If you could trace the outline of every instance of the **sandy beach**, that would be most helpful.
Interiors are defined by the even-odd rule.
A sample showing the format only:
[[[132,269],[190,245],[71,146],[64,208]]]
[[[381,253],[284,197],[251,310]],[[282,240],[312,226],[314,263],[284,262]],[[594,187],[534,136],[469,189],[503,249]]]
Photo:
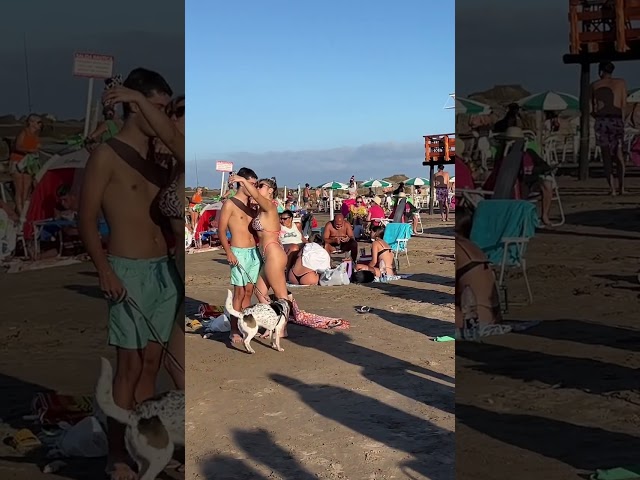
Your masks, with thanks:
[[[540,325],[520,333],[490,338],[482,344],[458,343],[456,353],[457,479],[579,479],[599,468],[610,468],[638,464],[640,418],[638,407],[640,400],[640,334],[636,312],[640,286],[637,279],[639,254],[636,250],[640,236],[640,218],[637,207],[640,200],[640,178],[628,179],[629,196],[610,198],[603,177],[582,183],[564,176],[560,180],[561,196],[567,215],[567,225],[551,230],[539,231],[530,244],[527,265],[536,302],[532,306],[512,308],[508,318],[516,320],[543,320]],[[521,278],[513,281],[512,295],[523,292]]]
[[[439,218],[425,221],[426,234],[409,242],[410,268],[402,258],[402,273],[414,273],[411,278],[384,284],[297,288],[293,290],[301,309],[350,321],[352,326],[346,330],[318,330],[290,324],[288,338],[283,340],[284,353],[279,353],[254,339],[255,356],[225,345],[223,333],[216,339],[204,339],[199,335],[187,335],[187,479],[351,479],[380,479],[405,478],[441,480],[454,478],[454,343],[435,343],[428,337],[453,333],[454,247],[452,223],[443,226]],[[229,271],[222,251],[187,256],[187,313],[194,312],[200,303],[222,304],[226,294]],[[364,305],[373,308],[369,314],[357,314],[354,307]]]
[[[21,417],[31,414],[31,402],[36,394],[42,392],[55,392],[72,395],[93,395],[100,368],[100,355],[114,361],[114,350],[107,345],[107,305],[99,288],[97,276],[91,263],[85,263],[14,274],[0,273],[0,290],[3,296],[0,312],[3,327],[0,333],[0,433],[3,440],[20,428],[27,427],[37,434],[41,430],[31,421],[25,421]],[[42,467],[52,461],[46,459],[43,451],[32,455],[22,455],[10,446],[0,443],[0,479],[5,480],[83,480],[104,478],[105,458],[64,460],[67,465],[56,474],[42,474]],[[168,377],[163,374],[159,381],[159,388],[166,389],[169,384]],[[174,471],[171,479],[185,478]]]
[[[384,284],[300,288],[294,291],[301,308],[316,313],[343,318],[352,322],[349,330],[323,331],[292,325],[282,354],[254,342],[255,356],[227,347],[224,342],[187,335],[187,472],[184,477],[172,472],[165,478],[212,479],[290,479],[323,478],[330,479],[389,478],[452,479],[454,464],[454,344],[430,342],[429,337],[453,332],[453,225],[425,219],[426,234],[410,240],[410,268],[402,258],[402,273],[414,273],[409,279]],[[13,274],[0,274],[0,288],[11,301],[2,303],[2,320],[0,433],[4,439],[25,425],[39,432],[32,422],[24,421],[35,393],[51,391],[66,394],[92,395],[102,355],[113,360],[113,350],[106,345],[106,306],[91,263]],[[67,466],[54,475],[41,473],[47,461],[43,455],[22,455],[3,443],[0,447],[0,478],[10,480],[70,479],[102,478],[104,458],[66,460]],[[193,310],[202,302],[221,304],[228,284],[228,268],[221,251],[187,255],[187,308]],[[371,305],[371,314],[355,314],[355,305]]]

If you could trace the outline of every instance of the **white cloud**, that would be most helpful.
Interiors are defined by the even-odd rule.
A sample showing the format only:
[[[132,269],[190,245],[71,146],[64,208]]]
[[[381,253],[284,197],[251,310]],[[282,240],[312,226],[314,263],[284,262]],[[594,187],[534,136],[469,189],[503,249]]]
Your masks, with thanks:
[[[387,177],[396,174],[404,174],[408,176],[428,176],[428,168],[422,165],[424,154],[424,146],[422,142],[401,143],[387,142],[367,144],[355,147],[341,147],[323,150],[279,151],[259,153],[239,152],[211,156],[206,160],[198,160],[198,179],[200,184],[213,188],[220,188],[220,173],[215,172],[215,160],[225,160],[234,162],[234,168],[247,167],[252,168],[261,177],[276,177],[279,184],[293,186],[307,182],[314,186],[332,180],[346,182],[352,174],[359,180]],[[186,173],[187,185],[192,186],[196,184],[195,163],[189,162]]]

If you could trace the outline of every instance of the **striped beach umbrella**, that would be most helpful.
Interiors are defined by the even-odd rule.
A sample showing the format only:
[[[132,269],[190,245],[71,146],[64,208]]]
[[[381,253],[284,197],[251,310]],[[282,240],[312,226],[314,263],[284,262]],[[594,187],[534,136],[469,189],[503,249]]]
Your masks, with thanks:
[[[328,189],[333,190],[348,190],[348,185],[344,184],[344,183],[332,181],[333,182],[328,182],[319,186],[318,188]]]
[[[579,110],[579,100],[576,96],[565,93],[550,91],[544,91],[546,92],[537,93],[524,98],[516,102],[524,109],[534,111],[554,111],[575,110]]]
[[[404,181],[405,185],[412,186],[419,186],[430,185],[430,183],[428,179],[421,177],[414,177]]]
[[[328,182],[324,184],[319,186],[318,188],[329,189],[329,195],[330,211],[329,209],[330,216],[330,220],[333,220],[334,216],[334,211],[333,190],[348,190],[349,186],[343,183],[339,182],[332,181],[334,182]]]
[[[490,113],[491,109],[489,105],[469,99],[464,98],[460,97],[455,97],[455,110],[456,114],[486,114]]]
[[[375,179],[377,180],[371,180],[364,182],[361,186],[365,188],[387,188],[392,186],[393,184],[390,182],[383,180],[379,180]]]
[[[640,103],[640,88],[635,88],[628,91],[628,95],[627,100],[630,103]]]

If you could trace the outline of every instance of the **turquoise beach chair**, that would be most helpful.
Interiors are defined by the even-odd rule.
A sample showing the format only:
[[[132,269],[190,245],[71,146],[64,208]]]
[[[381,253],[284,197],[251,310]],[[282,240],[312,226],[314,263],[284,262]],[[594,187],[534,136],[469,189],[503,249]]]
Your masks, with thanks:
[[[498,280],[498,288],[503,294],[503,300],[506,308],[506,274],[508,270],[520,269],[523,274],[528,296],[526,304],[533,304],[533,296],[526,269],[526,252],[529,240],[534,236],[535,230],[538,225],[538,218],[536,206],[525,200],[484,200],[479,202],[473,216],[473,224],[470,238],[487,256],[492,265],[499,271]]]

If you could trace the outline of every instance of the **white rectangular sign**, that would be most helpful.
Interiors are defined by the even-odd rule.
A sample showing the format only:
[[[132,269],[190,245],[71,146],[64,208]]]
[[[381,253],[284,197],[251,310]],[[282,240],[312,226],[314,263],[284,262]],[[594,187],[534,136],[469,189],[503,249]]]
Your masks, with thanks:
[[[220,161],[216,161],[216,171],[223,172],[232,172],[233,170],[233,162]]]
[[[98,78],[105,79],[113,76],[114,57],[113,56],[88,53],[74,53],[73,75],[75,76],[91,78]]]

